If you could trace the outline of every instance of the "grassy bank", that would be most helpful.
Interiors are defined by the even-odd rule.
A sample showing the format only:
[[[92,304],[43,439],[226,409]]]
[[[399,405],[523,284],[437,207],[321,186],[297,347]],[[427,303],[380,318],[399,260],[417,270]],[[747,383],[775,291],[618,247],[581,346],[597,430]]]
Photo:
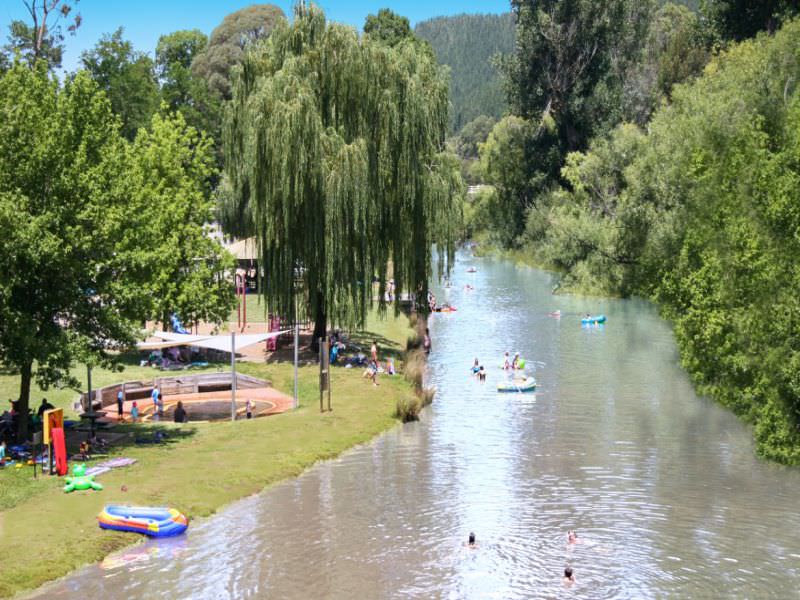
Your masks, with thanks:
[[[105,487],[104,491],[64,494],[59,490],[63,482],[57,478],[32,479],[31,468],[0,470],[0,598],[39,586],[89,562],[98,561],[111,552],[139,540],[135,535],[99,530],[95,518],[105,503],[118,502],[134,504],[175,506],[192,518],[210,515],[227,503],[257,492],[278,481],[295,476],[318,461],[334,457],[350,447],[365,442],[398,422],[395,416],[397,402],[416,396],[412,385],[405,378],[382,376],[379,388],[361,378],[361,369],[335,368],[332,373],[333,412],[320,414],[318,402],[318,367],[313,365],[300,368],[300,409],[273,417],[230,423],[147,426],[167,432],[167,442],[159,445],[132,445],[121,447],[117,454],[138,459],[137,465],[107,473],[97,478]],[[404,316],[380,322],[373,321],[360,337],[364,340],[378,339],[387,353],[399,354],[413,332]],[[258,364],[242,363],[237,367],[243,372],[271,380],[276,388],[291,394],[293,383],[293,366],[289,363]],[[128,372],[116,375],[117,379],[128,378]]]

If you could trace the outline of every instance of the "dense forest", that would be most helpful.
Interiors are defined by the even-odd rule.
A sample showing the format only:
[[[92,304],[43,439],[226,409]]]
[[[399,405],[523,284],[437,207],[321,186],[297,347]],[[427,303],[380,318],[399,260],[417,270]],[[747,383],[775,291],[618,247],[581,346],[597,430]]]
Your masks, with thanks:
[[[478,146],[480,177],[490,185],[467,206],[469,231],[532,262],[561,273],[562,291],[622,296],[639,295],[653,299],[673,323],[683,363],[699,387],[753,424],[759,454],[788,464],[800,463],[800,303],[797,292],[800,282],[800,159],[800,21],[792,20],[796,2],[703,2],[699,14],[679,5],[616,0],[598,6],[561,2],[516,0],[513,4],[518,20],[518,49],[502,63],[511,115],[498,122]]]
[[[501,15],[464,14],[450,17],[439,17],[418,23],[415,28],[415,34],[426,40],[431,44],[440,63],[447,65],[451,68],[451,131],[459,131],[466,124],[481,115],[500,118],[507,108],[498,71],[492,61],[497,54],[513,52],[515,31],[512,13]]]

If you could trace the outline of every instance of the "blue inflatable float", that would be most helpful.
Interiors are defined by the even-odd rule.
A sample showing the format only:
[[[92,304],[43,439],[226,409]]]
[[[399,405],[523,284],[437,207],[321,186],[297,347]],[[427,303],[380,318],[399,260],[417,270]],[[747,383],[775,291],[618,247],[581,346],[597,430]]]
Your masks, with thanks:
[[[592,316],[586,317],[581,320],[582,324],[586,325],[589,324],[601,324],[605,323],[607,319],[605,315],[598,315],[596,316]]]
[[[174,508],[135,507],[122,505],[107,505],[98,517],[99,526],[104,529],[140,533],[152,537],[168,537],[178,535],[186,531],[188,524],[187,517]]]

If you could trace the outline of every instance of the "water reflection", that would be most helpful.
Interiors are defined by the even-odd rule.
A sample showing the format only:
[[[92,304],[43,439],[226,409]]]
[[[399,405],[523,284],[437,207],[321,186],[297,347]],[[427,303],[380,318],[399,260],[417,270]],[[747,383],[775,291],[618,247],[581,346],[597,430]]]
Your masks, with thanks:
[[[194,524],[178,552],[127,562],[124,553],[111,559],[113,578],[102,565],[84,570],[41,593],[45,597],[168,598],[532,598],[797,597],[800,584],[800,472],[759,462],[753,455],[749,431],[729,413],[694,394],[679,364],[669,327],[642,301],[606,301],[552,296],[549,276],[505,263],[465,258],[453,278],[453,288],[436,294],[459,308],[457,313],[432,316],[433,348],[429,381],[439,389],[435,403],[419,423],[400,426],[373,443],[316,468],[300,478],[233,505],[212,519]],[[504,351],[520,351],[540,383],[536,394],[498,394],[495,390]],[[610,319],[605,327],[581,328],[580,316],[604,312]],[[468,375],[475,355],[489,370],[485,384]],[[567,591],[560,581],[565,565],[574,567],[577,584]],[[470,531],[476,531],[480,547],[472,551],[462,546]],[[567,546],[566,530],[576,529],[583,544]],[[161,542],[142,545],[144,554]],[[560,309],[560,320],[547,315]]]

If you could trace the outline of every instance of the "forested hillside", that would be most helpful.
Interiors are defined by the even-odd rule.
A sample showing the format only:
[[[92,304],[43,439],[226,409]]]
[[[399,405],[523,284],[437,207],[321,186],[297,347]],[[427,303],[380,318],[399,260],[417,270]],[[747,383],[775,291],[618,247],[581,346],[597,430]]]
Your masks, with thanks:
[[[500,15],[465,14],[448,17],[440,17],[418,23],[414,33],[431,43],[439,61],[451,67],[451,131],[456,132],[479,115],[485,115],[498,118],[504,113],[506,104],[498,71],[492,64],[493,57],[499,53],[508,53],[514,50],[515,29],[511,13]]]
[[[519,0],[518,50],[503,61],[511,115],[497,123],[480,149],[481,176],[494,187],[469,206],[469,231],[483,231],[496,244],[562,274],[561,287],[574,292],[651,297],[673,323],[683,362],[700,389],[752,423],[760,454],[790,464],[800,463],[800,214],[800,20],[790,20],[797,10],[793,2],[778,0],[757,5],[710,0],[701,4],[699,17],[684,6],[622,0],[610,0],[601,6],[580,6],[553,0]],[[586,38],[599,42],[587,47]]]

